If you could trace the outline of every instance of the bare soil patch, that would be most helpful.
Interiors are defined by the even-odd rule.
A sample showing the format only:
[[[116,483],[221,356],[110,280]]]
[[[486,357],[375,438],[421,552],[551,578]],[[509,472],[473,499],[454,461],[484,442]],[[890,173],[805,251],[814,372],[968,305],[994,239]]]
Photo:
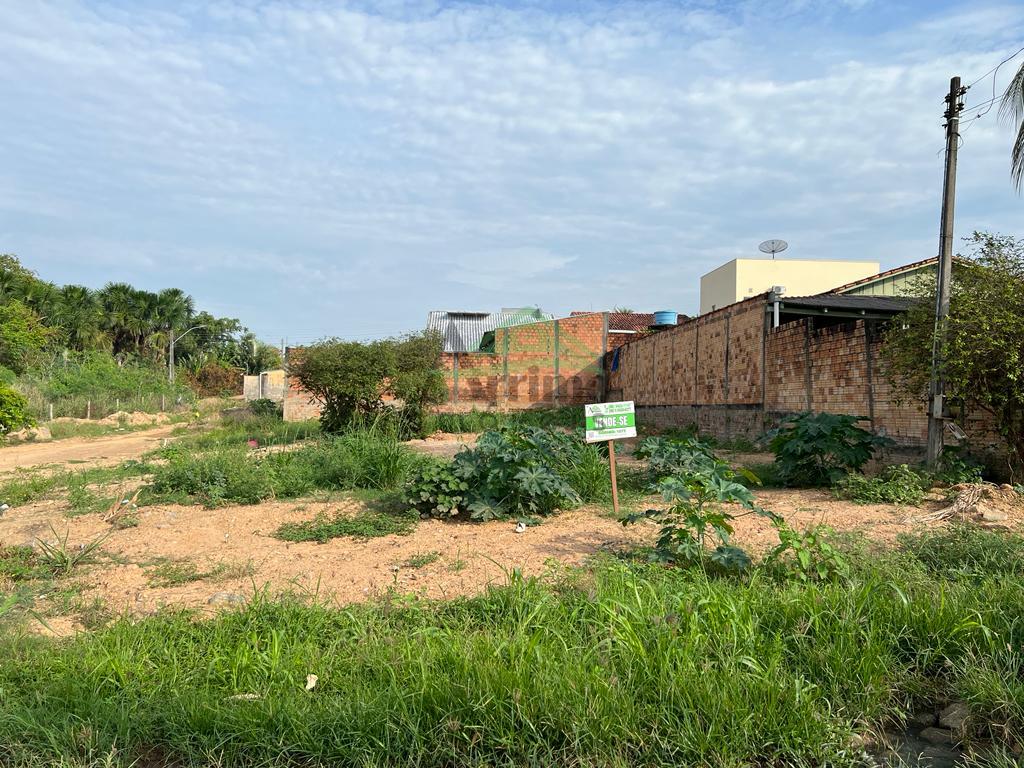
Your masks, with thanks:
[[[68,438],[60,441],[16,444],[0,448],[0,474],[22,469],[52,464],[69,463],[77,467],[110,465],[141,456],[159,446],[170,435],[176,426],[165,425],[147,430],[128,432],[124,434],[93,438]]]
[[[310,520],[317,515],[355,514],[365,509],[364,502],[345,495],[325,500],[303,500],[211,509],[177,505],[146,507],[138,510],[138,527],[116,530],[99,513],[67,518],[65,501],[51,500],[16,508],[0,519],[0,545],[32,545],[36,538],[52,538],[51,525],[74,546],[104,535],[105,561],[84,568],[70,579],[87,602],[99,598],[110,612],[143,615],[170,606],[193,608],[209,613],[246,601],[257,591],[313,595],[342,604],[369,599],[389,591],[438,599],[477,594],[491,584],[502,583],[512,568],[533,576],[556,564],[579,564],[601,551],[623,551],[653,541],[657,528],[653,523],[624,527],[603,507],[589,507],[557,514],[517,535],[514,520],[483,523],[422,520],[410,536],[393,535],[365,540],[338,537],[323,544],[284,542],[271,536],[281,523]],[[892,542],[899,534],[922,527],[912,522],[912,514],[942,506],[937,498],[919,509],[886,505],[858,505],[835,499],[829,491],[767,490],[758,494],[762,504],[784,516],[790,525],[801,529],[816,525],[865,534],[875,541]],[[745,517],[736,521],[736,542],[761,554],[778,542],[774,529],[763,518]],[[154,575],[167,565],[192,571],[198,578],[169,586]],[[69,631],[75,624],[62,619],[49,625],[53,631]],[[1024,516],[1018,515],[1014,527],[1024,523]],[[426,561],[420,568],[409,564]]]

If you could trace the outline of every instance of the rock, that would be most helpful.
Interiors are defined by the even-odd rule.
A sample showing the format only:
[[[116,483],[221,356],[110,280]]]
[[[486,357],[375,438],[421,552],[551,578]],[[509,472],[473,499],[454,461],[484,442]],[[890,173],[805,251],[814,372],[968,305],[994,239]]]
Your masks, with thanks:
[[[210,605],[223,605],[228,604],[241,605],[246,603],[246,597],[240,594],[227,592],[219,592],[212,595],[206,602]]]
[[[528,529],[525,523],[521,521],[516,523],[515,532],[519,534],[523,533]]]
[[[954,731],[963,731],[970,716],[970,709],[964,702],[953,702],[941,711],[939,715],[939,724]]]
[[[1006,520],[1007,516],[1005,513],[991,509],[983,509],[981,515],[982,522],[1001,522]]]
[[[936,725],[938,721],[938,718],[936,713],[932,711],[923,711],[915,714],[910,720],[914,724],[926,727]]]
[[[935,727],[929,727],[924,729],[920,733],[920,738],[933,744],[940,745],[951,745],[955,742],[950,731]]]

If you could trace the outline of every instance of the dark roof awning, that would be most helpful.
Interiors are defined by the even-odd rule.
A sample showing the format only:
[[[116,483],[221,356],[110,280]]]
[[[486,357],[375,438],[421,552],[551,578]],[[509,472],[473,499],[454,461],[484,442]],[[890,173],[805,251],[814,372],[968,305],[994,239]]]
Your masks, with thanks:
[[[828,294],[803,297],[780,297],[779,304],[780,319],[784,317],[791,318],[807,316],[820,316],[841,319],[887,319],[907,311],[915,302],[913,298],[883,296]],[[769,311],[773,311],[773,302],[769,301],[768,306]]]

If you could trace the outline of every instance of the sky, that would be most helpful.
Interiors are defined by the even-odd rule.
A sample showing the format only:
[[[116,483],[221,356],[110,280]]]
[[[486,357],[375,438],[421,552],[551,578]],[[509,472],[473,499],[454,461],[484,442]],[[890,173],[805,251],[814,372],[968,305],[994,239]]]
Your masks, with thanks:
[[[1024,42],[1024,4],[927,0],[768,0],[669,2],[361,2],[301,0],[122,1],[0,0],[0,252],[14,253],[47,280],[96,286],[123,280],[144,288],[181,287],[214,314],[238,318],[268,341],[300,345],[328,335],[362,340],[421,329],[431,309],[483,311],[535,305],[554,313],[623,307],[696,313],[700,275],[733,258],[758,256],[758,242],[785,238],[792,258],[872,259],[886,268],[936,255],[943,165],[943,99],[953,74],[970,83],[965,118],[1002,88],[1023,57],[978,80]],[[1012,132],[993,111],[968,125],[960,148],[956,225],[958,239],[977,228],[1024,236],[1024,202],[1008,177]]]

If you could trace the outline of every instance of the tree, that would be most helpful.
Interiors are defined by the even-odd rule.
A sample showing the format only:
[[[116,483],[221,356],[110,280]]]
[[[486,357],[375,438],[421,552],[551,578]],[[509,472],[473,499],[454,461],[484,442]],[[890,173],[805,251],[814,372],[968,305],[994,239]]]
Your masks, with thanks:
[[[441,358],[443,350],[443,337],[437,331],[427,331],[406,336],[394,341],[396,368],[390,379],[390,391],[404,402],[403,420],[410,433],[420,437],[424,436],[426,411],[429,406],[445,402],[447,391],[444,373],[441,367]]]
[[[0,385],[0,436],[27,427],[33,426],[35,422],[29,410],[28,403],[24,396],[8,387]]]
[[[1024,242],[1008,236],[976,232],[968,240],[971,251],[967,257],[960,256],[954,264],[945,354],[946,396],[992,414],[996,427],[1006,444],[1011,475],[1018,476],[1024,469]],[[893,323],[886,335],[883,347],[883,359],[899,392],[914,399],[926,399],[930,374],[930,362],[935,320],[935,278],[921,278],[910,290],[920,298],[900,321]]]
[[[1011,152],[1011,178],[1019,191],[1024,181],[1024,63],[1020,68],[1011,80],[1003,94],[999,112],[1000,116],[1016,128],[1017,134]]]
[[[8,368],[17,373],[23,373],[28,367],[52,341],[55,335],[54,330],[44,325],[36,313],[19,301],[12,301],[0,306],[0,365]]]
[[[289,365],[288,371],[321,407],[321,424],[325,432],[337,432],[346,429],[356,416],[374,413],[382,409],[387,380],[396,370],[394,342],[379,341],[366,344],[328,339],[306,347]]]

